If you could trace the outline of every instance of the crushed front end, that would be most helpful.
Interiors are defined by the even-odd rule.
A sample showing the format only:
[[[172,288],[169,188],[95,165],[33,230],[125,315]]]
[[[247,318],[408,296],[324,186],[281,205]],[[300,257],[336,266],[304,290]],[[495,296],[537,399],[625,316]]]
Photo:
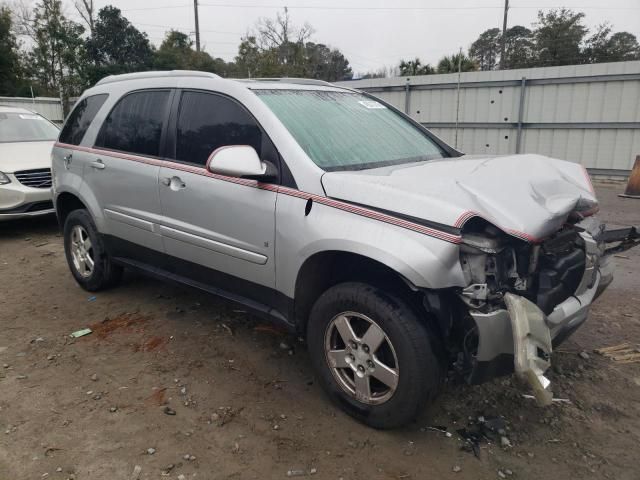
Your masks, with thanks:
[[[539,404],[551,403],[549,382],[544,375],[550,364],[552,350],[578,328],[587,318],[591,304],[613,280],[612,253],[637,245],[640,241],[639,229],[632,227],[616,230],[608,230],[594,217],[587,217],[565,224],[559,231],[540,242],[525,241],[507,234],[480,218],[467,223],[463,229],[460,259],[467,286],[456,293],[462,307],[460,313],[464,319],[458,337],[462,339],[454,366],[471,383],[480,383],[493,377],[514,372],[530,384]]]

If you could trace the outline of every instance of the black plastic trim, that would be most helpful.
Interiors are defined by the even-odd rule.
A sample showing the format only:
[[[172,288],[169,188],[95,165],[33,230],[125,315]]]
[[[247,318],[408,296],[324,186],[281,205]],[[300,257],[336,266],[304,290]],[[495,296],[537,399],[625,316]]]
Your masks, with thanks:
[[[202,290],[243,306],[255,314],[286,326],[288,330],[296,331],[294,320],[294,301],[279,291],[262,285],[191,262],[156,251],[110,235],[102,235],[108,252],[115,263],[134,269],[147,275],[189,286]]]

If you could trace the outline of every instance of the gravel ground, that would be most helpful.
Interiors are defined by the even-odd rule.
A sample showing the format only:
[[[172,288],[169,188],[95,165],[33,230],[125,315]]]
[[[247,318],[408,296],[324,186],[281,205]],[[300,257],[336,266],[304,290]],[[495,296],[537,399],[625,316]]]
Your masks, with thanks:
[[[394,431],[375,431],[353,421],[330,404],[314,380],[304,345],[235,307],[200,292],[129,274],[119,288],[93,296],[80,289],[69,274],[54,218],[0,224],[0,479],[125,479],[178,478],[219,479],[284,478],[301,475],[332,479],[413,479],[576,478],[638,479],[637,456],[640,439],[640,364],[621,364],[592,352],[596,348],[640,340],[640,247],[617,258],[618,272],[615,282],[596,304],[589,322],[553,354],[552,380],[556,397],[571,400],[544,409],[521,397],[522,389],[509,376],[478,387],[449,385],[444,395],[410,427]],[[618,224],[640,224],[640,201],[616,197],[622,186],[599,186],[603,219]],[[475,455],[456,430],[480,428],[478,417],[503,431],[480,443]],[[93,334],[72,340],[70,332],[91,326]],[[432,430],[431,426],[445,427],[451,436]]]

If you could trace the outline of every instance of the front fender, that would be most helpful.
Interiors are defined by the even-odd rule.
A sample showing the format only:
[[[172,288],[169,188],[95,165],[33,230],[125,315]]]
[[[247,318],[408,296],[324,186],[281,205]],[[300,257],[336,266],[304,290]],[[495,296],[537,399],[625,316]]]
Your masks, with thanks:
[[[276,283],[278,290],[293,298],[297,275],[304,262],[313,255],[326,251],[336,251],[352,253],[372,259],[392,269],[416,287],[434,289],[464,285],[464,276],[460,265],[458,245],[402,227],[315,202],[309,214],[305,215],[306,200],[281,194],[278,198],[276,216],[276,257],[287,261],[278,262]]]

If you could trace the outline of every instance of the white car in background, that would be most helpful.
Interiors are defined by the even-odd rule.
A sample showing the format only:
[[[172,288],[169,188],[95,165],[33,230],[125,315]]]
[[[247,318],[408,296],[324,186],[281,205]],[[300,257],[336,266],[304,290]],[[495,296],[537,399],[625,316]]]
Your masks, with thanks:
[[[38,114],[26,109],[0,105],[0,221],[54,213],[51,190],[51,153],[52,147],[58,136],[60,130],[54,124]]]

